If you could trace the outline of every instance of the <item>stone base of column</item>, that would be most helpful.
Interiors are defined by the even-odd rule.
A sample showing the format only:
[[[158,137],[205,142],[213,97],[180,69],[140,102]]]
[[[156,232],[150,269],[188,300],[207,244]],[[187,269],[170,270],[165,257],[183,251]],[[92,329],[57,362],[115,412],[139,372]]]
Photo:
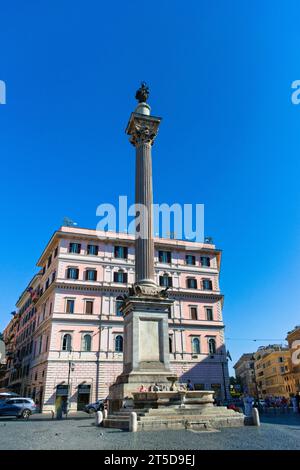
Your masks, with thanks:
[[[156,382],[163,390],[169,390],[173,382],[177,380],[177,377],[171,373],[170,366],[169,339],[168,320],[169,310],[173,302],[172,300],[168,299],[139,296],[133,296],[126,299],[122,308],[124,315],[124,359],[123,372],[117,379],[115,384],[110,387],[109,394],[110,411],[114,411],[120,408],[126,399],[128,406],[132,399],[132,393],[139,391],[142,385],[148,390],[153,387]]]

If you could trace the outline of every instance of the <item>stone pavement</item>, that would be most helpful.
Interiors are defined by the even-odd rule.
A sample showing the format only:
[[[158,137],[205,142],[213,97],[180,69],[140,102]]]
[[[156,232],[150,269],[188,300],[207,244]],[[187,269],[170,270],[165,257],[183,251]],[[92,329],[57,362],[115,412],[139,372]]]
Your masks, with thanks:
[[[195,449],[204,450],[238,450],[247,449],[274,450],[285,449],[289,450],[300,449],[300,415],[262,416],[262,427],[255,427],[227,428],[217,432],[199,432],[187,430],[181,430],[131,433],[112,429],[95,428],[94,419],[83,413],[71,414],[68,420],[52,420],[50,415],[36,415],[31,417],[29,421],[17,420],[13,418],[0,418],[0,450],[27,449],[50,449],[137,450],[141,449],[150,450],[191,450]]]

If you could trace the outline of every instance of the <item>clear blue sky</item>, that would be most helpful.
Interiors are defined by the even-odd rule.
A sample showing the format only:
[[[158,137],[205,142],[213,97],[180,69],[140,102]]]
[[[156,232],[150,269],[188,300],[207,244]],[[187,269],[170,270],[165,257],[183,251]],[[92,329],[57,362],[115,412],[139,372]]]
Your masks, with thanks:
[[[152,112],[164,118],[154,149],[155,202],[205,203],[206,232],[223,251],[221,286],[225,295],[224,316],[228,340],[227,345],[235,362],[242,352],[254,350],[264,342],[241,341],[241,338],[284,338],[287,331],[299,322],[299,234],[300,106],[291,105],[291,82],[300,78],[299,29],[300,5],[298,1],[253,0],[116,2],[53,0],[45,2],[15,0],[1,5],[1,44],[0,77],[7,85],[7,105],[0,106],[1,200],[0,330],[6,325],[18,297],[35,271],[35,264],[45,244],[67,215],[83,226],[94,228],[97,222],[95,208],[102,202],[116,203],[119,194],[126,194],[133,200],[134,156],[124,131],[130,113],[135,105],[134,93],[142,79],[150,84]]]

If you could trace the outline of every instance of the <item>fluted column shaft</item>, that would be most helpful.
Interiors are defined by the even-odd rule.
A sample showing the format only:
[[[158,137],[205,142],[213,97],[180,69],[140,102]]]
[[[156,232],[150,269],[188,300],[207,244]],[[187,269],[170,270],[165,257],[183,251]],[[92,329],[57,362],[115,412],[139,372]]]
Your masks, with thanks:
[[[136,145],[136,168],[135,191],[135,201],[139,215],[136,228],[135,253],[135,261],[136,283],[149,281],[155,282],[154,265],[154,250],[153,227],[153,218],[152,209],[153,197],[152,174],[152,166],[151,143],[145,143],[143,142]]]
[[[158,131],[161,118],[150,115],[150,108],[148,104],[144,103],[140,103],[136,110],[140,111],[132,113],[127,127],[126,131],[130,136],[130,142],[135,146],[136,152],[135,202],[136,206],[135,260],[136,285],[147,285],[154,287],[154,294],[156,287],[154,268],[154,249],[153,226],[153,200],[152,177],[152,146]]]

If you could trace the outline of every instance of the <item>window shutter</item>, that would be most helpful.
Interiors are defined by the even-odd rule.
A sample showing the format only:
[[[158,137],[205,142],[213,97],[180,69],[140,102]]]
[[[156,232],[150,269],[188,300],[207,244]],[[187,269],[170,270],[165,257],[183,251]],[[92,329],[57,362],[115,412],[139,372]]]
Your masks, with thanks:
[[[164,276],[159,276],[159,284],[160,286],[164,286],[163,277]]]
[[[81,251],[81,244],[78,244],[77,249],[77,250],[78,255]]]
[[[168,277],[168,286],[171,287],[172,287],[172,277]]]
[[[116,272],[114,272],[114,282],[118,282],[118,273]]]
[[[118,248],[116,245],[114,248],[114,257],[118,258]]]
[[[123,273],[123,282],[126,283],[127,283],[127,273]]]

